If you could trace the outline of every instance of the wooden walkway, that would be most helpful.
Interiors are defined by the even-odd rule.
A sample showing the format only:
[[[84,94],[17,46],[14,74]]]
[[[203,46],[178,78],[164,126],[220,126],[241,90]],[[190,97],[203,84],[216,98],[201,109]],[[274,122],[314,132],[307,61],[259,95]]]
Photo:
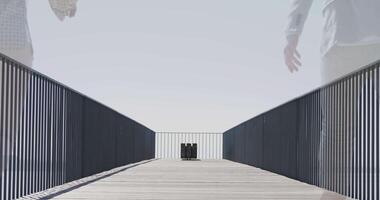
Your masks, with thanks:
[[[273,199],[305,200],[310,199],[346,199],[346,198],[331,192],[259,169],[245,165],[223,160],[207,161],[183,161],[155,160],[153,161],[120,168],[55,188],[45,192],[33,195],[26,198],[50,198],[66,200],[73,199],[119,199],[142,200],[210,200],[214,199],[221,200],[248,199],[252,200]]]

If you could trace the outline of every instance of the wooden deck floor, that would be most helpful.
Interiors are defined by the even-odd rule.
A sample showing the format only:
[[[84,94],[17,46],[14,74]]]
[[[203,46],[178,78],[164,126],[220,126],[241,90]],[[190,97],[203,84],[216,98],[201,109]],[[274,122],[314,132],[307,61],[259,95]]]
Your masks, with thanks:
[[[32,196],[32,198],[41,198],[46,197],[65,200],[74,199],[116,199],[151,200],[155,199],[160,200],[210,200],[215,199],[222,200],[245,199],[289,199],[294,200],[298,199],[302,200],[311,199],[346,199],[346,198],[328,191],[259,169],[245,165],[223,160],[213,161],[184,161],[157,160],[134,166],[128,166],[124,168],[120,168],[92,177],[81,180]]]

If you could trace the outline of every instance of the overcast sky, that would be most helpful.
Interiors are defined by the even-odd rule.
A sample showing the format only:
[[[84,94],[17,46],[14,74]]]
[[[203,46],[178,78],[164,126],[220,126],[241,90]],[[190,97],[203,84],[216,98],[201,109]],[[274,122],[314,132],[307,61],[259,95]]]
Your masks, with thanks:
[[[34,68],[136,120],[156,131],[209,131],[222,132],[254,116],[318,87],[320,83],[319,65],[320,61],[319,50],[322,22],[320,2],[316,1],[311,11],[300,46],[304,66],[299,74],[290,74],[283,62],[284,33],[290,0],[191,0],[79,0],[77,17],[61,22],[56,18],[50,9],[47,1],[29,1],[29,19],[34,45]]]

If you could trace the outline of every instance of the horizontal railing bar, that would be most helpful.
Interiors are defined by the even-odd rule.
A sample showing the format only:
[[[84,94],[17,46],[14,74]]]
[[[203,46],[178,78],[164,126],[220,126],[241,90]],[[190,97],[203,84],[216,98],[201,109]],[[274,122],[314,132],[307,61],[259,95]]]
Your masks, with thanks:
[[[14,59],[0,52],[0,58],[2,57],[14,63],[17,63],[17,65],[36,75],[41,77],[53,83],[65,88],[66,89],[76,93],[105,107],[115,112],[116,113],[121,115],[139,124],[140,125],[150,129],[150,128],[146,126],[138,121],[131,118],[122,113],[121,113],[115,109],[110,107],[103,103],[90,97],[87,95],[77,90],[73,89],[73,88],[54,79],[30,67],[25,65],[26,64],[21,63]]]
[[[157,132],[155,133],[162,134],[224,134],[221,132],[193,132],[179,131],[181,132],[169,131],[171,132],[159,131],[161,132]]]
[[[361,67],[354,71],[349,73],[342,77],[340,77],[328,83],[324,84],[323,85],[313,89],[311,91],[307,92],[289,100],[285,101],[285,102],[278,105],[267,110],[263,111],[251,118],[229,129],[225,131],[224,132],[224,133],[227,132],[232,129],[235,128],[241,124],[243,124],[255,118],[263,115],[287,104],[300,99],[311,94],[320,90],[324,88],[326,88],[339,82],[348,79],[366,69],[370,70],[371,69],[375,68],[377,64],[380,64],[380,59],[377,61],[373,62],[370,64],[366,65],[363,67]]]

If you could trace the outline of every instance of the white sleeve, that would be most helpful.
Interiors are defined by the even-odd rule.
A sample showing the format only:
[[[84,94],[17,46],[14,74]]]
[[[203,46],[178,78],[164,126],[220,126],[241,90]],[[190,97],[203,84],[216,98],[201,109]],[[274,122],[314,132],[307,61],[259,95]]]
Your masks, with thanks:
[[[293,0],[291,7],[290,13],[288,17],[288,24],[285,31],[286,35],[286,36],[295,35],[299,35],[302,33],[304,26],[306,20],[310,9],[313,2],[313,0]]]

